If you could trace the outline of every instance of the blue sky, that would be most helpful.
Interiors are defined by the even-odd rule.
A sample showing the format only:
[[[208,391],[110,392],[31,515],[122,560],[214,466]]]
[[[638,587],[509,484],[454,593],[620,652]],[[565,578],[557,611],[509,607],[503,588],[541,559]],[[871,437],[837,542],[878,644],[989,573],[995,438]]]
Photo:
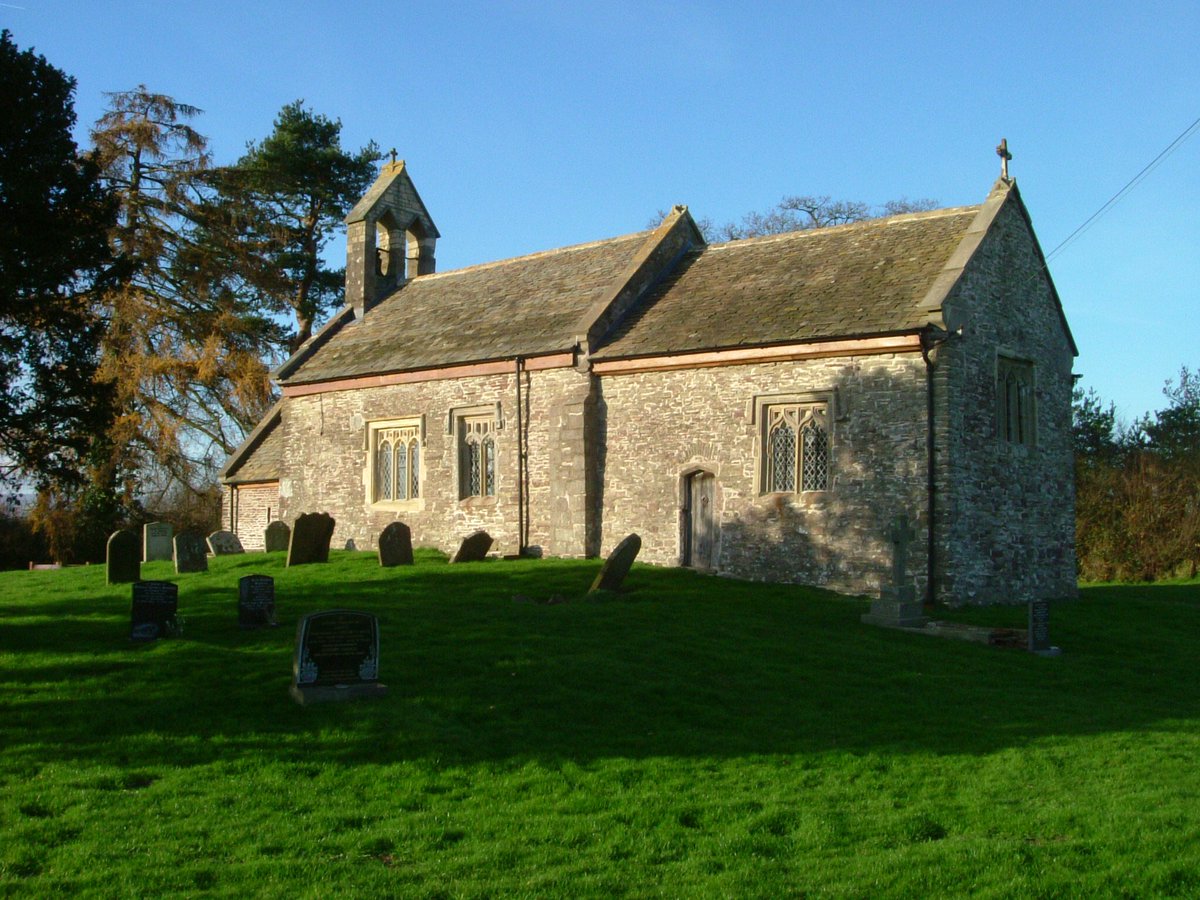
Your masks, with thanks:
[[[1014,155],[1011,166],[1047,254],[1200,116],[1200,4],[1189,2],[788,3],[532,2],[165,2],[0,0],[0,26],[76,78],[80,139],[105,106],[103,92],[145,85],[205,110],[198,122],[220,162],[235,160],[249,140],[265,137],[279,108],[296,98],[343,123],[343,143],[398,148],[439,228],[438,267],[442,270],[642,229],[657,211],[679,202],[720,223],[770,206],[787,194],[824,194],[876,204],[899,197],[932,198],[947,206],[980,203],[1000,170],[994,147],[1005,136]],[[1081,353],[1075,370],[1128,420],[1163,405],[1162,384],[1184,365],[1200,368],[1200,135],[1182,143],[1153,173],[1050,264]]]

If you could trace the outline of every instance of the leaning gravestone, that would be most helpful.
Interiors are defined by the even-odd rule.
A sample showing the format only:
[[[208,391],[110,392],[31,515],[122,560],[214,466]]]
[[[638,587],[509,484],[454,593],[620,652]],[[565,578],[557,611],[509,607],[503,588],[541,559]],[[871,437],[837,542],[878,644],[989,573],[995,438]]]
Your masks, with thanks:
[[[454,563],[480,561],[485,559],[488,551],[493,543],[493,538],[485,531],[479,530],[466,537],[462,542],[458,550],[450,562]]]
[[[298,623],[293,664],[293,683],[289,691],[298,704],[305,705],[312,703],[378,697],[386,693],[386,686],[379,682],[379,620],[372,614],[348,610],[332,610],[305,615]]]
[[[399,565],[413,565],[414,561],[411,537],[411,531],[405,523],[396,521],[385,527],[378,539],[378,553],[380,565],[384,567],[391,567]]]
[[[909,543],[917,536],[904,514],[897,516],[888,532],[888,537],[893,549],[892,584],[881,589],[880,598],[872,602],[869,612],[861,616],[861,622],[887,627],[900,628],[923,628],[926,622],[922,604],[916,600],[915,588],[906,573],[906,567]]]
[[[239,626],[246,629],[273,626],[278,624],[275,618],[275,603],[274,578],[265,575],[251,574],[239,578],[239,593],[238,618]]]
[[[143,561],[172,560],[172,547],[173,529],[169,523],[156,522],[143,525]]]
[[[131,630],[130,639],[135,642],[147,642],[178,633],[178,586],[172,582],[162,581],[138,581],[132,585]]]
[[[281,520],[275,520],[268,524],[265,530],[264,541],[266,552],[287,551],[290,539],[291,531],[290,527]]]
[[[307,513],[299,516],[293,524],[289,545],[286,566],[291,566],[310,563],[326,563],[328,559],[330,544],[336,521],[328,513]]]
[[[209,535],[207,539],[208,546],[214,556],[240,554],[245,552],[238,536],[233,532],[225,530],[218,530]]]
[[[177,574],[208,571],[207,552],[207,546],[205,540],[200,534],[193,532],[184,532],[174,537],[174,551],[175,569]]]
[[[106,560],[107,566],[107,584],[121,583],[136,582],[140,580],[140,570],[141,552],[136,534],[127,530],[118,530],[111,535],[107,543]]]
[[[630,534],[620,541],[605,561],[590,588],[589,593],[600,591],[619,591],[641,547],[640,535]]]

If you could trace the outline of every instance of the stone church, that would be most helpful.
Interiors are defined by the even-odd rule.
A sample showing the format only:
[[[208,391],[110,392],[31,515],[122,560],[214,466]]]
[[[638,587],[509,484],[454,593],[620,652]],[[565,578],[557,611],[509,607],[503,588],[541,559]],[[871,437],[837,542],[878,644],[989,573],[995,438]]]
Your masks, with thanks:
[[[1004,173],[981,204],[709,245],[684,206],[650,230],[447,272],[435,270],[438,230],[402,161],[389,164],[347,218],[346,306],[275,373],[282,398],[231,457],[222,473],[225,523],[249,549],[261,548],[267,521],[323,510],[337,518],[336,547],[350,539],[366,550],[394,519],[410,525],[415,544],[451,551],[474,529],[487,529],[501,554],[596,557],[633,531],[644,541],[640,560],[743,578],[811,584],[851,593],[874,593],[891,577],[890,525],[905,515],[918,536],[907,546],[907,570],[921,597],[950,604],[1024,601],[1075,593],[1074,508],[1070,419],[1074,342],[1017,185]]]

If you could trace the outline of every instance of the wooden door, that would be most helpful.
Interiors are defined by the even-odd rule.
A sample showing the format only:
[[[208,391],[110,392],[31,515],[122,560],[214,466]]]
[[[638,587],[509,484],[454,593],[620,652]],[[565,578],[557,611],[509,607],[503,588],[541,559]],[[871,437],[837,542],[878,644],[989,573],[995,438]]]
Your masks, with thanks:
[[[703,570],[713,569],[715,565],[716,530],[715,517],[715,476],[708,472],[700,471],[688,476],[685,483],[684,548],[684,565]]]

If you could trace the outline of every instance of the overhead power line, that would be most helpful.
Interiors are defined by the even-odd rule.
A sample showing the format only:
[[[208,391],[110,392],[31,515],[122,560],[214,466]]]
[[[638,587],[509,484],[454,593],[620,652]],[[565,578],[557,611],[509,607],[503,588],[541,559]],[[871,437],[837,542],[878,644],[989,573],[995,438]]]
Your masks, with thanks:
[[[1197,118],[1133,178],[1046,256],[1047,263],[1085,232],[1106,212],[1147,177],[1167,157],[1200,128],[1200,118]]]

